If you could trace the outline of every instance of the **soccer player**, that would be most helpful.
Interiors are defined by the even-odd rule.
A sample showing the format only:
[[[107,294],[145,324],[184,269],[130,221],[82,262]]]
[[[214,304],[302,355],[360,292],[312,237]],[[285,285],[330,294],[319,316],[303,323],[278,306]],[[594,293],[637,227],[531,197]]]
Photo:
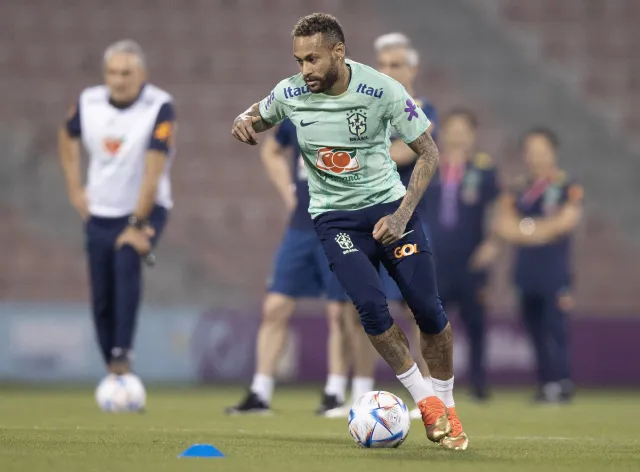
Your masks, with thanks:
[[[500,210],[495,230],[498,236],[517,247],[514,271],[514,279],[519,295],[521,312],[535,351],[538,368],[539,389],[537,400],[554,403],[571,400],[573,393],[571,378],[567,326],[569,313],[572,307],[571,242],[573,232],[581,220],[582,214],[583,189],[558,168],[557,161],[558,138],[552,130],[545,128],[534,128],[526,133],[522,140],[522,152],[528,172],[516,182],[514,186],[501,197]]]
[[[407,389],[420,409],[429,439],[448,449],[466,449],[468,440],[456,411],[453,399],[453,337],[451,327],[438,298],[433,263],[420,220],[415,209],[438,165],[438,150],[428,132],[430,122],[401,84],[385,75],[360,63],[345,59],[345,39],[340,23],[331,15],[316,13],[300,19],[292,31],[294,55],[301,72],[279,83],[268,96],[238,116],[233,124],[232,133],[240,142],[257,145],[257,134],[288,117],[295,125],[308,174],[311,200],[309,209],[316,229],[333,271],[358,310],[362,324],[372,344]],[[433,382],[425,381],[412,357],[407,338],[390,316],[378,270],[381,261],[399,286],[421,330],[422,354],[426,359]],[[389,154],[391,127],[407,143],[418,157],[408,188],[404,187]],[[436,396],[433,381],[444,387]]]
[[[500,249],[499,242],[484,228],[499,192],[497,180],[497,170],[490,156],[477,150],[476,145],[477,118],[472,111],[458,107],[447,113],[442,122],[440,137],[441,165],[425,195],[426,217],[430,232],[430,241],[434,250],[438,287],[442,303],[448,311],[450,304],[455,304],[459,315],[466,329],[470,345],[469,360],[471,395],[475,400],[484,400],[488,397],[484,362],[485,342],[485,304],[484,293],[488,275],[487,270],[498,255]]]
[[[172,202],[169,170],[174,151],[175,112],[171,95],[146,81],[147,73],[143,51],[137,43],[124,39],[109,46],[104,55],[104,85],[87,88],[81,93],[66,122],[59,132],[59,150],[70,202],[85,223],[86,241],[90,278],[93,315],[101,352],[110,372],[116,374],[127,374],[131,368],[131,358],[137,314],[141,296],[141,258],[148,255],[162,233]],[[81,176],[81,142],[89,158],[86,188]]]
[[[297,139],[295,127],[290,120],[284,120],[278,127],[274,135],[269,135],[261,147],[261,156],[269,177],[278,191],[291,215],[289,224],[276,256],[275,264],[268,291],[263,304],[263,319],[258,332],[256,370],[248,395],[237,406],[226,409],[228,414],[247,413],[269,413],[274,384],[274,373],[286,342],[289,320],[294,311],[297,298],[316,297],[326,293],[328,301],[326,307],[329,324],[329,333],[327,346],[329,373],[321,404],[317,412],[321,415],[340,407],[344,403],[347,380],[347,366],[344,351],[343,311],[349,300],[330,268],[328,261],[314,229],[313,222],[308,212],[309,200],[309,190],[307,176]]]
[[[418,72],[419,54],[411,45],[410,40],[403,33],[390,33],[378,37],[374,42],[374,49],[377,56],[378,70],[396,80],[403,85],[410,96],[415,97],[414,101],[423,111],[431,123],[429,131],[434,140],[437,138],[437,113],[435,108],[426,97],[417,96],[414,84]],[[352,337],[352,352],[354,375],[352,382],[352,400],[354,401],[373,389],[376,356],[371,353],[371,345],[361,327],[354,306],[348,308],[345,318],[346,323],[357,323],[357,326],[347,325]],[[417,156],[409,146],[393,131],[391,137],[390,157],[396,164],[402,184],[407,187],[416,162]],[[380,273],[387,299],[399,302],[410,312],[397,285],[389,275],[385,268],[381,266]],[[421,218],[424,232],[428,235],[424,197],[417,206],[416,211]],[[425,360],[420,357],[417,362],[420,371],[424,373],[429,372]],[[345,407],[342,411],[334,410],[334,414],[341,416],[347,415],[349,410]],[[420,412],[415,408],[412,412],[414,417],[420,418]],[[416,325],[415,336],[419,343],[420,331]]]

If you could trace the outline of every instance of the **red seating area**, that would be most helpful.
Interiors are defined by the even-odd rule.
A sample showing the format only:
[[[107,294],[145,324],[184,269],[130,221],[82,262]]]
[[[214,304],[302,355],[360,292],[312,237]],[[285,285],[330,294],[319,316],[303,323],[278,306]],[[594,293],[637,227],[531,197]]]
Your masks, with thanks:
[[[7,253],[3,254],[0,275],[0,300],[59,301],[66,301],[86,298],[88,286],[84,262],[56,241],[48,241],[31,228],[27,227],[26,223],[20,215],[0,210],[0,247],[7,248]]]
[[[147,53],[152,81],[175,95],[179,124],[179,153],[173,171],[176,205],[165,239],[167,247],[193,255],[214,280],[223,280],[252,302],[260,299],[278,240],[287,218],[276,194],[263,172],[256,148],[239,145],[230,138],[231,122],[240,110],[263,97],[283,77],[296,72],[288,33],[299,16],[312,10],[306,0],[184,0],[113,0],[107,4],[94,0],[68,0],[62,10],[52,2],[21,0],[7,6],[11,13],[0,15],[0,88],[12,92],[3,95],[0,122],[27,120],[38,125],[41,159],[55,156],[55,131],[71,103],[83,87],[101,82],[101,53],[110,42],[125,38],[138,39]],[[607,101],[626,101],[623,121],[630,131],[640,120],[637,92],[640,88],[640,67],[629,69],[620,81],[607,73],[634,56],[631,45],[640,35],[632,26],[640,19],[640,4],[632,0],[586,3],[616,5],[578,14],[581,1],[502,1],[505,18],[538,32],[550,59],[563,60],[579,55],[575,66],[583,69],[584,90]],[[15,300],[71,300],[87,298],[84,261],[65,241],[52,241],[32,231],[21,215],[4,206],[0,234],[0,247],[11,248],[0,275],[0,298]],[[590,221],[588,235],[579,237],[580,296],[586,308],[613,307],[623,310],[640,303],[640,294],[635,290],[615,287],[613,278],[601,273],[602,264],[615,262],[617,270],[634,270],[640,258],[621,249],[617,252],[605,245],[622,244],[614,233]],[[483,124],[483,148],[505,162],[508,173],[515,168],[501,123],[492,116],[490,106],[466,95],[456,85],[456,77],[438,64],[430,63],[427,55],[428,72],[421,77],[422,88],[442,110],[461,103],[478,110]],[[335,13],[345,25],[350,58],[371,63],[371,44],[377,34],[389,32],[366,0],[319,0],[311,2],[316,9]],[[498,305],[509,299],[503,270],[497,283]],[[570,32],[583,32],[585,43],[577,43]],[[64,204],[65,194],[54,197]]]
[[[0,110],[0,120],[26,120],[37,124],[42,141],[42,153],[53,158],[55,151],[55,130],[83,87],[101,82],[102,53],[108,44],[119,39],[131,38],[140,42],[146,52],[152,81],[174,94],[179,122],[178,141],[179,151],[173,170],[176,205],[164,242],[178,250],[191,252],[213,277],[237,288],[250,299],[259,299],[268,276],[274,250],[287,218],[276,194],[263,171],[256,149],[238,144],[230,136],[231,121],[246,106],[264,97],[279,80],[295,73],[297,67],[292,57],[290,32],[297,18],[309,12],[309,1],[173,1],[117,0],[107,3],[91,0],[65,1],[65,10],[50,2],[27,0],[11,3],[9,15],[0,15],[0,87],[12,92],[3,97],[4,105]],[[53,274],[70,265],[74,272],[85,270],[82,255],[70,252],[64,257],[42,258],[42,268],[5,272],[4,297],[11,299],[53,299],[48,290],[28,289],[42,276],[54,287]],[[331,11],[340,18],[348,32],[349,53],[361,60],[370,61],[372,41],[379,30],[375,17],[367,18],[367,28],[359,28],[368,3],[364,0],[311,2],[314,8]],[[21,237],[19,216],[15,225],[3,225],[3,232],[12,250],[8,266],[21,265],[47,251],[46,237],[23,238],[20,244],[12,241]],[[84,297],[85,290],[62,292],[73,298]],[[66,195],[58,196],[62,203]]]
[[[605,107],[604,111],[614,127],[629,137],[636,146],[640,146],[640,69],[640,56],[638,52],[640,41],[640,3],[634,0],[593,1],[583,0],[540,0],[536,1],[500,0],[503,19],[532,33],[538,42],[545,57],[554,63],[562,65],[575,74],[577,84],[586,97]]]

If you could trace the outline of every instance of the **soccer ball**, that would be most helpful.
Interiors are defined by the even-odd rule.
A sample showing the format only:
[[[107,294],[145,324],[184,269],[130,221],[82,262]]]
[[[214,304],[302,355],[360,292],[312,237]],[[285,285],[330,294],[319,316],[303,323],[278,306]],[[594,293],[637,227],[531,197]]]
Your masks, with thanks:
[[[118,375],[110,374],[101,381],[96,389],[95,396],[98,405],[103,411],[110,412],[134,412],[141,411],[144,407],[146,403],[146,391],[142,382],[139,377],[130,373],[123,375]]]
[[[407,437],[410,429],[410,418],[408,409],[404,402],[394,394],[384,391],[372,391],[365,394],[354,403],[349,415],[349,431],[352,437],[361,447],[370,448],[394,448],[400,446]]]

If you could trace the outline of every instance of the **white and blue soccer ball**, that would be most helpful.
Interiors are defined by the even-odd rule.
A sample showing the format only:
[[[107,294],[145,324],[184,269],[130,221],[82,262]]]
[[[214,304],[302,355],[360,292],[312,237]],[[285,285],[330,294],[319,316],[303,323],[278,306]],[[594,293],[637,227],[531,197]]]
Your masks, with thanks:
[[[101,410],[108,412],[138,412],[144,409],[147,397],[145,388],[139,377],[130,373],[121,375],[110,374],[101,380],[96,390],[95,395],[97,403]]]
[[[400,446],[407,438],[410,428],[410,418],[407,406],[400,398],[393,394],[385,391],[372,391],[365,394],[354,403],[349,414],[349,431],[352,437],[362,448],[394,448]]]

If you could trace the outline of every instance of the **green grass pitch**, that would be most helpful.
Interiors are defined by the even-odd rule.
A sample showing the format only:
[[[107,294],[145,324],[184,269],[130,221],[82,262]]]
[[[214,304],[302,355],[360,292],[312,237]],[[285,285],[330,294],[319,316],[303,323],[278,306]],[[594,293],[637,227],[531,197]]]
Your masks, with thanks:
[[[458,408],[471,440],[469,449],[464,452],[444,451],[427,441],[421,422],[414,422],[407,441],[398,449],[368,450],[359,448],[349,436],[345,419],[333,420],[318,418],[312,414],[319,397],[318,390],[279,388],[273,405],[277,415],[270,417],[225,417],[223,407],[235,403],[243,393],[240,389],[222,388],[175,389],[149,388],[148,412],[144,414],[106,414],[99,411],[94,403],[92,390],[84,388],[25,388],[16,386],[0,388],[0,472],[34,472],[217,471],[306,472],[447,471],[640,471],[640,404],[638,392],[580,392],[575,404],[563,407],[536,407],[529,404],[529,392],[498,392],[487,406],[481,406],[467,402],[462,393],[458,394]],[[180,453],[193,443],[212,443],[227,456],[216,459],[177,459]],[[397,385],[386,388],[401,394],[403,389]]]

